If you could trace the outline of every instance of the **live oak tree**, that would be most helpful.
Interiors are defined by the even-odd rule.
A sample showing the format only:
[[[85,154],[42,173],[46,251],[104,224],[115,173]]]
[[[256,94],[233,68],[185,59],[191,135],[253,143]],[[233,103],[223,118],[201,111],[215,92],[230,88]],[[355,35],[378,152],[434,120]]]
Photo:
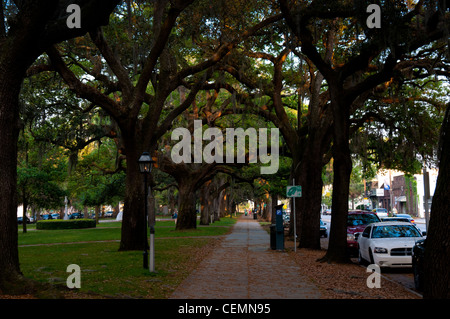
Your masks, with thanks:
[[[444,9],[421,1],[414,7],[409,8],[406,3],[389,1],[382,7],[381,28],[368,27],[364,3],[354,6],[353,2],[344,3],[335,1],[328,2],[314,1],[310,4],[301,3],[297,4],[284,0],[279,0],[281,9],[292,32],[301,43],[301,52],[311,60],[323,76],[328,85],[333,123],[332,132],[333,143],[332,148],[334,176],[333,184],[332,223],[328,252],[321,260],[341,262],[347,261],[346,246],[346,226],[348,207],[349,183],[352,166],[349,147],[351,116],[355,110],[362,106],[367,98],[366,94],[380,85],[387,82],[393,77],[400,62],[408,59],[408,54],[430,43],[444,38],[448,33],[448,21]],[[328,59],[326,54],[320,51],[315,43],[314,30],[319,21],[331,31],[345,27],[339,36],[346,41],[352,40],[351,50],[346,54],[346,47],[336,46],[333,59]]]
[[[19,128],[19,114],[18,101],[21,85],[27,70],[42,53],[55,43],[84,34],[97,26],[107,24],[109,15],[120,0],[115,0],[106,2],[97,0],[85,1],[51,0],[47,1],[27,0],[1,1],[0,8],[0,119],[0,173],[2,177],[0,184],[0,198],[2,205],[0,212],[0,292],[20,292],[23,287],[19,263],[17,243],[17,223],[16,219],[17,201],[16,187],[17,171],[17,144]],[[80,4],[81,10],[80,16],[82,23],[81,28],[68,28],[66,23],[69,15],[66,11],[70,3]]]
[[[245,25],[237,33],[227,37],[219,31],[215,33],[206,27],[216,25],[206,23],[208,10],[213,14],[216,10],[209,10],[205,1],[191,6],[192,1],[170,1],[144,2],[138,6],[144,16],[136,19],[127,19],[126,24],[152,22],[152,27],[133,25],[146,31],[134,34],[125,26],[130,32],[130,38],[117,41],[115,28],[97,29],[90,33],[91,48],[95,47],[95,55],[88,52],[82,59],[95,59],[98,63],[90,66],[87,70],[95,79],[97,86],[90,85],[81,80],[69,66],[59,50],[64,51],[64,47],[47,49],[53,66],[71,89],[81,97],[103,108],[120,127],[121,153],[127,157],[126,190],[124,205],[124,216],[122,224],[121,250],[142,249],[142,243],[144,204],[142,176],[139,171],[137,161],[143,151],[153,152],[156,148],[158,140],[170,129],[172,121],[192,104],[198,92],[212,75],[212,67],[240,43],[243,39],[251,36],[280,17],[273,16],[251,26]],[[194,25],[201,28],[194,39],[186,38],[178,28],[182,26],[189,30],[188,23],[192,23],[192,8],[207,10],[195,16],[203,23]],[[173,92],[181,85],[188,89],[186,99],[180,104],[174,105],[167,102]],[[123,27],[125,22],[118,17],[114,22],[113,27]],[[131,7],[129,5],[123,12],[130,14]],[[129,44],[137,41],[140,45],[137,48]],[[133,49],[136,54],[131,54],[127,49]],[[64,52],[70,56],[70,48]],[[193,47],[183,46],[194,43]],[[179,37],[171,36],[178,33]]]

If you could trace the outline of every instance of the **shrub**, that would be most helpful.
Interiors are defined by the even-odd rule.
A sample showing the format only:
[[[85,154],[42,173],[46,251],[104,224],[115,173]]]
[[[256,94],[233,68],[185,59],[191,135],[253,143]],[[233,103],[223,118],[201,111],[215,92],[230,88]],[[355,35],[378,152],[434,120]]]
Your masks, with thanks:
[[[95,228],[96,224],[95,220],[91,219],[77,219],[73,220],[41,220],[37,221],[36,225],[36,229],[41,230],[47,230],[66,229],[70,229],[91,228]]]

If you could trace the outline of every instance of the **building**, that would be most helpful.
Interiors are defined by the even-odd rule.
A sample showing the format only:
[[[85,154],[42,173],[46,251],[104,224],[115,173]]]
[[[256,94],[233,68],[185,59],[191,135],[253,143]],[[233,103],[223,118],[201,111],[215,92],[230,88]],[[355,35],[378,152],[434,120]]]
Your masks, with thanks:
[[[378,173],[376,178],[366,184],[373,208],[377,207],[385,208],[389,211],[393,210],[399,213],[405,213],[425,219],[424,190],[424,181],[423,174],[416,174],[410,177],[401,172],[390,170],[386,170]],[[430,211],[432,199],[436,185],[438,170],[434,169],[427,170],[429,177],[429,185],[430,195],[428,208]]]

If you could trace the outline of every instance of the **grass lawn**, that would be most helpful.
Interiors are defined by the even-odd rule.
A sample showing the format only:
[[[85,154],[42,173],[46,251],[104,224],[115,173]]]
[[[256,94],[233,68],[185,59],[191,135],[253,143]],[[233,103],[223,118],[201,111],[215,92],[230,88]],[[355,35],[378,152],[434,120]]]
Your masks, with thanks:
[[[222,218],[220,222],[216,222],[210,226],[200,226],[196,230],[182,231],[174,231],[174,221],[165,221],[157,222],[155,228],[155,264],[156,274],[151,274],[143,268],[143,260],[142,251],[135,251],[119,252],[120,228],[121,224],[116,222],[102,223],[91,229],[65,230],[31,230],[24,234],[19,230],[19,252],[22,273],[27,277],[42,282],[49,282],[65,286],[67,278],[71,273],[66,272],[67,266],[71,264],[79,264],[81,271],[81,289],[71,289],[68,298],[154,298],[161,299],[168,298],[173,291],[189,274],[220,239],[208,237],[224,235],[229,232],[236,219]]]

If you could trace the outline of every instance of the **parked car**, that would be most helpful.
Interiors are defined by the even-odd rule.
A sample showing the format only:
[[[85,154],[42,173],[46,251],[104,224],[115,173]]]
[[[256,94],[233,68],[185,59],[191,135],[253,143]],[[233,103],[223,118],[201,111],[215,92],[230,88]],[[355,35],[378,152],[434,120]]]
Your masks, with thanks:
[[[49,220],[53,219],[51,215],[49,214],[44,214],[43,216],[42,214],[42,219],[45,220]]]
[[[372,210],[374,211],[372,212],[375,212],[379,218],[386,217],[388,216],[388,212],[386,208],[377,208]]]
[[[357,256],[358,252],[358,241],[357,243],[358,236],[365,228],[369,224],[381,221],[375,212],[366,211],[362,210],[352,210],[348,212],[347,223],[347,248],[350,256]]]
[[[322,236],[326,238],[328,237],[327,230],[326,222],[325,224],[321,219],[320,222],[320,234],[321,238]]]
[[[290,224],[290,214],[284,214],[283,217],[283,227],[285,228],[289,228]]]
[[[72,213],[69,217],[69,219],[78,219],[83,218],[83,215],[81,213],[77,212],[76,213]]]
[[[60,214],[58,213],[55,213],[51,214],[52,219],[61,219]]]
[[[415,226],[408,222],[380,222],[368,225],[361,234],[358,239],[359,251],[358,258],[361,263],[367,263],[376,264],[381,267],[412,267],[412,251],[413,247],[417,241],[423,239],[423,237],[419,230]]]
[[[412,218],[402,217],[386,217],[382,218],[382,221],[395,221],[404,222],[408,222],[416,226],[419,231],[420,232],[421,232],[423,236],[426,236],[426,231],[421,231]]]
[[[383,221],[393,221],[406,222],[410,222],[410,219],[403,217],[383,217],[382,216],[381,221],[385,222]]]
[[[17,219],[18,224],[22,224],[23,222],[23,218],[22,216],[18,216]],[[26,222],[28,225],[31,221],[30,220],[26,215]]]
[[[113,211],[107,211],[109,212],[105,212],[104,215],[105,218],[113,217]]]
[[[406,218],[410,221],[408,222],[415,223],[414,219],[408,214],[395,214],[394,217]]]
[[[413,269],[415,289],[419,291],[423,291],[424,279],[424,261],[423,263],[425,251],[426,239],[424,239],[416,242],[412,250],[412,269]]]

